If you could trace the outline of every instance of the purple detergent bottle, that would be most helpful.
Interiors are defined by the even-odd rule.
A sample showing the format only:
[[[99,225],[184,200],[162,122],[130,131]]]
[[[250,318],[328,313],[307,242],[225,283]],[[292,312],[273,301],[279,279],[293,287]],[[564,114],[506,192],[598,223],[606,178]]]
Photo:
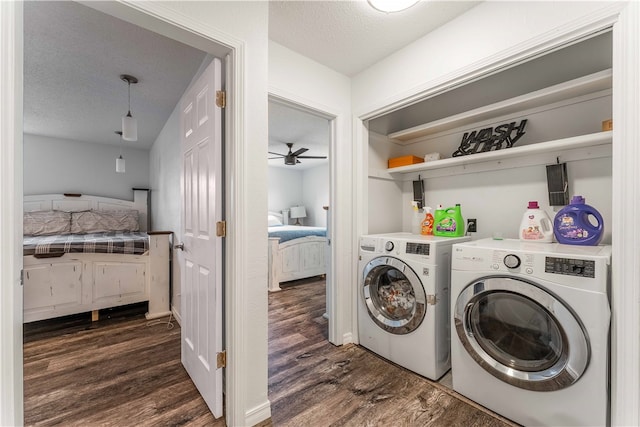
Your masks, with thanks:
[[[604,222],[602,216],[596,209],[589,205],[585,204],[585,200],[580,194],[572,197],[570,204],[561,209],[556,215],[554,219],[554,234],[558,242],[562,244],[581,245],[585,245],[594,246],[599,244],[602,239],[604,232]]]

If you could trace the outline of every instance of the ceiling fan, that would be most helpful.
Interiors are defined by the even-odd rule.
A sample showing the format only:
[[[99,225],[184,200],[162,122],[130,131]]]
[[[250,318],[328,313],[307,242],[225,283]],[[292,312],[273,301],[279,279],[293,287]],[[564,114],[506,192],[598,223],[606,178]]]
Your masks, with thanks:
[[[309,150],[306,148],[301,148],[292,153],[293,143],[286,143],[289,149],[288,154],[283,154],[272,152],[267,152],[270,154],[278,156],[279,157],[269,157],[269,159],[273,159],[284,158],[285,165],[294,165],[298,163],[302,163],[297,159],[326,159],[326,156],[302,156],[302,154]]]

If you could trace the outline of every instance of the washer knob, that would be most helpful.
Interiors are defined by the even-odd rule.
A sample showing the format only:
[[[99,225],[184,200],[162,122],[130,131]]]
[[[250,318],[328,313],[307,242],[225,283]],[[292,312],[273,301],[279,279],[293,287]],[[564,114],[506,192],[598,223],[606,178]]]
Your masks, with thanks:
[[[514,269],[520,266],[521,262],[520,258],[514,254],[510,254],[505,256],[503,261],[504,261],[505,266],[511,269]]]
[[[387,241],[385,244],[385,250],[388,251],[392,251],[394,248],[394,243],[391,241]]]

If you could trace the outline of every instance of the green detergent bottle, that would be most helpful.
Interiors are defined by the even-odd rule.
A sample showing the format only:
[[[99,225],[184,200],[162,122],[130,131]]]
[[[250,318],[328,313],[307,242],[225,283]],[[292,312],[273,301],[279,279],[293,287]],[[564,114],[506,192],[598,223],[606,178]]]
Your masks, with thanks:
[[[464,236],[464,221],[461,212],[460,204],[456,204],[455,206],[440,210],[436,210],[436,213],[434,217],[434,223],[433,234],[437,236],[452,237],[459,237]]]

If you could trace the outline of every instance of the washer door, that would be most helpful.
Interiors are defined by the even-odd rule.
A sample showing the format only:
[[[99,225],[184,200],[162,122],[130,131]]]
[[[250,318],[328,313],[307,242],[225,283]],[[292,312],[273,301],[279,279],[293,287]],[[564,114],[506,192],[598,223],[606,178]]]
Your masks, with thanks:
[[[481,278],[467,286],[457,298],[454,314],[455,330],[468,354],[485,370],[502,381],[524,389],[536,391],[551,391],[563,389],[576,382],[586,369],[590,358],[590,348],[587,334],[583,326],[571,310],[558,298],[530,282],[510,277],[494,277]]]
[[[405,263],[399,259],[383,255],[372,260],[364,268],[363,277],[362,296],[369,315],[377,325],[386,331],[397,335],[408,334],[420,326],[426,314],[426,295],[421,282],[416,273]]]

